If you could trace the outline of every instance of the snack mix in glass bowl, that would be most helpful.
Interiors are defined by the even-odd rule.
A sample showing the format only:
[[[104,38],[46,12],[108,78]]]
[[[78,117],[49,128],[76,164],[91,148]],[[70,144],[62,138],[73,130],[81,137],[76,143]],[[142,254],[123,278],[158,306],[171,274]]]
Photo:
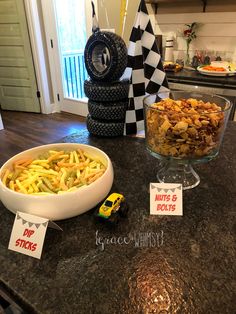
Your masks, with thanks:
[[[215,157],[218,153],[230,112],[231,105],[230,101],[223,97],[215,95],[210,95],[194,92],[186,92],[178,91],[174,92],[165,92],[148,96],[144,99],[145,113],[145,125],[146,145],[149,152],[154,156],[164,162],[164,166],[158,175],[159,182],[182,183],[184,189],[191,188],[199,184],[200,180],[198,176],[192,168],[191,164],[210,160]],[[186,177],[190,177],[195,176],[189,181]],[[170,167],[173,173],[170,176]]]

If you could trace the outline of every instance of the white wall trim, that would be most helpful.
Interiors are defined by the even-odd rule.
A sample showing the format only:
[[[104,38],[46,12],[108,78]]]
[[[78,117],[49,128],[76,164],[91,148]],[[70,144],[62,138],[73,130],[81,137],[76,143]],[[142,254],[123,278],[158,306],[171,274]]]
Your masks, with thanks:
[[[54,2],[50,0],[51,1],[45,0],[41,0],[41,4],[42,8],[44,25],[45,31],[47,51],[49,60],[49,66],[50,70],[52,87],[53,91],[54,105],[54,111],[60,112],[60,106],[57,95],[59,94],[62,95],[62,88],[60,83],[61,69],[56,66],[60,64],[59,55],[55,52],[58,50],[57,37],[57,33],[54,16]],[[53,43],[54,48],[51,47],[51,40]]]
[[[47,74],[46,63],[44,53],[44,49],[40,21],[39,17],[38,12],[37,0],[24,0],[29,32],[34,63],[35,69],[38,88],[41,95],[40,99],[41,111],[43,113],[48,114],[53,112],[53,107],[50,101],[50,94],[48,78]]]
[[[79,115],[85,117],[87,116],[89,112],[88,111],[88,103],[87,99],[81,99],[81,101],[79,101],[67,99],[66,104],[67,102],[66,110],[62,110],[66,107],[65,106],[61,108],[62,113],[63,111],[74,114]]]
[[[58,94],[62,95],[63,93],[60,80],[61,72],[57,65],[60,64],[59,57],[56,52],[58,48],[57,45],[57,31],[53,16],[54,12],[54,4],[52,0],[41,0],[41,4],[43,15],[43,20],[46,38],[46,48],[43,44],[41,25],[38,10],[37,0],[24,0],[30,38],[33,56],[38,87],[41,94],[40,103],[42,112],[47,114],[55,112],[61,112],[60,103],[57,98]],[[92,34],[92,20],[87,18],[86,29],[88,37]],[[92,15],[91,1],[85,1],[86,12],[88,17]],[[87,108],[87,101],[79,103],[82,104],[81,111],[81,115],[86,115],[88,111]],[[51,82],[48,82],[47,67],[45,57],[45,52],[48,56]],[[50,103],[50,92],[49,83],[51,83],[54,101],[54,103]],[[97,0],[94,0],[97,17],[98,18]],[[74,113],[74,105],[71,104],[71,108],[67,111]],[[54,49],[51,48],[51,38],[54,44]]]
[[[92,10],[91,1],[85,1],[85,5],[86,19],[86,29],[87,37],[89,38],[92,34],[92,19],[88,18],[90,16],[91,18],[92,14]],[[95,11],[98,22],[99,22],[98,9],[97,0],[93,0],[94,5],[95,7]]]
[[[64,98],[63,87],[63,83],[61,80],[62,74],[62,70],[60,66],[60,59],[58,43],[58,37],[55,16],[55,4],[53,0],[50,1],[46,0],[41,0],[46,39],[50,70],[52,82],[53,93],[55,104],[56,110],[69,112],[83,116],[86,116],[88,112],[86,99],[82,99],[78,101],[67,98]],[[92,17],[92,9],[90,1],[85,1],[86,17]],[[86,31],[89,38],[92,32],[92,18],[87,18]],[[53,42],[53,49],[51,46],[51,39]],[[98,1],[94,0],[95,7]],[[58,93],[60,96],[60,101],[58,101]]]
[[[0,114],[0,130],[3,130],[4,128],[1,116],[1,112]]]

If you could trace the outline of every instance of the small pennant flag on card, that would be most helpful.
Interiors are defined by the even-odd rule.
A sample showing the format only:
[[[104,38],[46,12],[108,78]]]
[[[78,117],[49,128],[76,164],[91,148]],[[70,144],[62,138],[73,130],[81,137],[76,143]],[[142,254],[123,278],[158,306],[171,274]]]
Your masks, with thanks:
[[[128,51],[128,65],[125,74],[130,78],[129,97],[129,105],[126,113],[124,134],[134,134],[144,129],[143,99],[145,95],[152,94],[162,91],[169,91],[168,84],[162,62],[149,16],[145,2],[145,0],[141,0],[138,11],[136,15],[135,22],[131,33]]]

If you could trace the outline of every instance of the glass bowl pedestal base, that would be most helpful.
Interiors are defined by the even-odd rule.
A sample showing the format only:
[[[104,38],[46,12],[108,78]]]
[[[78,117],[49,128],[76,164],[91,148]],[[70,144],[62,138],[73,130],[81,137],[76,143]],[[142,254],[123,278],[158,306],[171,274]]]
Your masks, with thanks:
[[[181,162],[181,163],[175,160],[162,160],[160,164],[161,168],[158,170],[157,175],[157,180],[161,183],[178,183],[182,184],[183,190],[191,189],[197,186],[200,182],[200,178],[198,174],[196,173],[191,164],[191,163],[186,161],[185,163]]]

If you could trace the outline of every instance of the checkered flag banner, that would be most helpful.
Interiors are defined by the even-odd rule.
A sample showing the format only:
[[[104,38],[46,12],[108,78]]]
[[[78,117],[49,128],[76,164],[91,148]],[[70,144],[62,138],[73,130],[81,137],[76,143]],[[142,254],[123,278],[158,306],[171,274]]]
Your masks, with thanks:
[[[93,1],[91,1],[92,9],[92,31],[93,33],[100,30],[98,22],[96,15],[95,9],[95,5],[94,5]]]
[[[144,0],[141,0],[133,28],[131,33],[128,51],[128,65],[125,74],[130,79],[129,96],[129,104],[126,113],[124,135],[135,134],[139,131],[144,130],[143,99],[145,95],[166,91],[169,91],[166,76],[158,49],[154,33],[151,24],[146,5]]]

